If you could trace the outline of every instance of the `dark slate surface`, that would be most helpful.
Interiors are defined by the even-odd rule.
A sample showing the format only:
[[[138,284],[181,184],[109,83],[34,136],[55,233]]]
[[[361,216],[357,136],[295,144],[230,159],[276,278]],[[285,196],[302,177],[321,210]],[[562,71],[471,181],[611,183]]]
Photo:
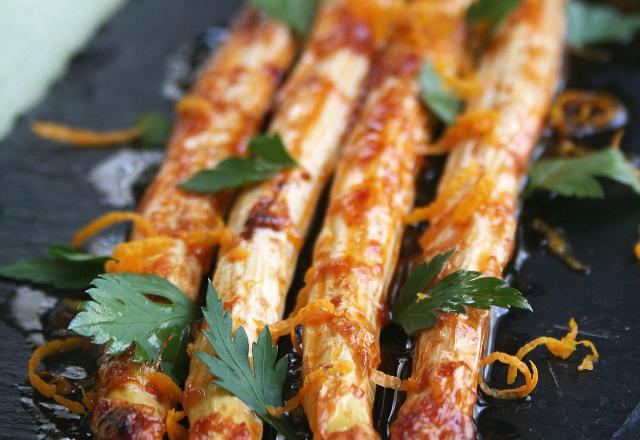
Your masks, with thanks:
[[[602,358],[593,372],[578,373],[579,355],[564,361],[547,356],[542,349],[534,355],[540,371],[540,384],[530,400],[492,403],[479,415],[479,430],[481,438],[568,439],[640,439],[640,386],[637,376],[640,354],[640,265],[630,253],[640,225],[640,200],[622,187],[607,184],[608,199],[601,201],[547,201],[536,206],[540,217],[565,229],[578,257],[592,266],[591,275],[576,274],[538,248],[533,248],[515,284],[531,286],[527,291],[535,313],[512,313],[502,320],[497,337],[497,348],[510,352],[531,338],[544,334],[563,336],[569,317],[576,317],[584,336],[596,343]],[[95,163],[114,154],[114,150],[77,150],[40,141],[29,134],[28,123],[35,119],[48,119],[99,128],[127,126],[139,112],[151,109],[170,112],[171,106],[160,94],[166,58],[212,24],[224,24],[239,2],[232,0],[135,0],[130,3],[73,62],[69,71],[39,106],[21,119],[12,134],[0,144],[0,265],[41,253],[51,243],[68,241],[77,228],[110,208],[85,176]],[[43,434],[33,408],[29,409],[28,392],[18,388],[25,384],[26,361],[33,347],[24,333],[6,319],[0,321],[0,427],[0,439],[60,438],[62,434]],[[625,49],[615,49],[610,64],[571,60],[570,85],[610,90],[623,98],[632,116],[622,146],[640,154],[640,47],[637,42]],[[18,283],[0,282],[0,312],[6,317]],[[493,383],[503,385],[503,370],[494,369]]]

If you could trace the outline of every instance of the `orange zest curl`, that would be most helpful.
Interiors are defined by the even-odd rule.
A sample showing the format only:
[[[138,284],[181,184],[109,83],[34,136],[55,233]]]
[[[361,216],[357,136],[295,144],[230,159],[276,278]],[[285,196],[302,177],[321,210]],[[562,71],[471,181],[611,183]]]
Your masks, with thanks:
[[[446,211],[451,203],[459,199],[462,192],[473,194],[474,187],[478,185],[483,179],[482,177],[483,173],[482,169],[478,163],[474,161],[462,170],[450,183],[440,190],[435,200],[429,205],[415,209],[405,217],[404,222],[407,224],[414,224],[422,221],[431,220],[436,216]],[[488,184],[492,181],[488,181],[482,185]],[[469,187],[471,190],[464,190]]]
[[[596,131],[605,130],[620,124],[626,117],[624,107],[618,99],[612,95],[602,92],[591,92],[582,90],[570,89],[560,94],[556,99],[550,111],[550,123],[561,135],[586,134]]]
[[[454,223],[458,223],[467,221],[479,207],[483,205],[489,198],[496,184],[494,178],[490,176],[483,176],[477,183],[466,192],[463,198],[455,209],[452,219]]]
[[[301,404],[301,398],[300,394],[299,394],[288,400],[286,404],[282,407],[276,407],[268,406],[267,411],[273,416],[279,418],[286,414],[291,412]]]
[[[480,368],[478,376],[479,385],[483,392],[488,395],[495,398],[513,400],[525,397],[531,393],[537,385],[538,381],[538,371],[536,365],[530,361],[531,370],[521,359],[503,352],[493,352],[485,358],[480,361]],[[483,367],[497,361],[511,366],[509,370],[514,369],[514,380],[518,370],[522,373],[525,379],[525,384],[515,389],[494,389],[489,387],[485,382],[481,372]]]
[[[185,416],[185,411],[177,411],[174,409],[170,409],[167,413],[165,421],[166,430],[169,440],[186,440],[188,437],[188,430],[183,426],[179,423]]]
[[[406,386],[401,379],[395,376],[389,375],[378,370],[373,370],[371,375],[371,379],[373,383],[382,387],[397,390],[406,390]]]
[[[181,388],[174,382],[172,378],[165,374],[160,372],[156,371],[149,376],[149,384],[163,396],[167,396],[173,401],[178,403],[182,403],[182,398],[183,394]]]
[[[430,155],[444,154],[461,142],[467,140],[479,140],[490,139],[499,116],[499,113],[493,110],[478,109],[463,114],[458,117],[453,125],[447,129],[440,140],[425,152]]]
[[[470,74],[466,76],[461,76],[456,72],[452,72],[447,63],[442,60],[437,60],[434,64],[434,68],[444,82],[445,86],[453,90],[457,96],[466,99],[473,97],[477,93],[480,88],[480,85],[475,74]]]
[[[323,369],[318,369],[312,372],[304,378],[303,385],[298,395],[302,399],[309,392],[310,388],[319,389],[332,377],[341,376],[351,373],[354,369],[353,365],[348,361],[338,361],[330,366],[329,368]]]
[[[124,211],[122,212],[109,212],[96,219],[78,231],[73,238],[72,245],[77,248],[86,242],[90,238],[105,229],[117,223],[127,221],[131,221],[134,223],[137,233],[145,237],[152,236],[156,234],[154,226],[148,219],[144,218],[140,213]]]
[[[479,374],[479,383],[481,388],[486,394],[496,398],[505,399],[515,399],[524,397],[531,393],[538,383],[538,373],[535,364],[531,362],[531,371],[522,360],[530,351],[541,345],[546,345],[549,351],[555,356],[566,359],[574,353],[579,344],[591,349],[592,353],[586,356],[578,368],[578,371],[593,370],[593,363],[599,359],[599,355],[594,344],[589,340],[576,341],[578,329],[575,319],[571,318],[569,323],[570,331],[561,339],[544,336],[539,337],[521,347],[515,356],[500,352],[492,353],[480,362],[480,369],[485,366],[497,361],[509,365],[507,384],[513,384],[519,370],[526,380],[523,386],[509,390],[498,390],[490,388],[485,383],[481,374]]]
[[[326,299],[313,301],[303,307],[290,318],[273,323],[268,326],[274,341],[281,337],[294,331],[297,326],[304,323],[315,322],[326,319],[327,316],[335,315],[335,307],[331,302]]]
[[[188,113],[192,113],[198,115],[209,116],[212,112],[212,107],[209,101],[201,97],[193,95],[187,95],[178,102],[176,108],[177,113],[181,115]]]
[[[131,142],[140,136],[140,129],[136,127],[127,129],[99,132],[86,129],[75,128],[71,126],[50,122],[37,121],[31,124],[31,130],[39,137],[56,142],[69,144],[80,147],[100,147]]]
[[[537,338],[521,347],[516,354],[517,359],[522,359],[530,352],[537,347],[542,345],[546,345],[549,351],[555,356],[566,359],[574,353],[578,345],[582,345],[591,349],[592,354],[586,356],[578,368],[579,371],[588,370],[593,370],[593,362],[597,361],[599,357],[597,350],[593,343],[587,340],[580,341],[576,341],[578,329],[575,319],[571,318],[569,322],[570,331],[561,339],[543,336]],[[506,381],[510,384],[515,380],[516,372],[514,367],[510,367]]]
[[[67,408],[74,413],[85,414],[91,406],[91,394],[85,394],[83,390],[83,401],[84,405],[76,401],[67,398],[58,391],[58,387],[43,380],[39,373],[36,371],[43,359],[59,353],[80,348],[90,350],[93,346],[88,339],[80,337],[70,337],[62,340],[56,340],[48,342],[37,348],[32,354],[28,363],[28,376],[31,386],[41,394],[46,397],[51,398],[59,404]]]

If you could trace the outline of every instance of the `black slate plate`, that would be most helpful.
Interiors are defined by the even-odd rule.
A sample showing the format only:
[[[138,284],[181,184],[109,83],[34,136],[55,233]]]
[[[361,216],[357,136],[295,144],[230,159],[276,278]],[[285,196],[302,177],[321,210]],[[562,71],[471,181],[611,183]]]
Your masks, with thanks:
[[[640,200],[619,185],[606,184],[607,199],[602,201],[555,200],[536,204],[536,213],[550,223],[565,229],[578,257],[591,265],[591,275],[576,274],[542,250],[534,247],[514,282],[526,290],[535,312],[530,314],[514,312],[503,319],[497,331],[496,349],[512,352],[535,335],[563,336],[569,317],[575,317],[583,334],[597,344],[601,357],[593,372],[578,373],[579,355],[563,361],[538,351],[534,356],[540,370],[540,383],[530,400],[511,402],[490,402],[478,417],[479,436],[484,439],[640,439],[640,383],[636,377],[640,356],[640,265],[631,254],[640,222]],[[211,25],[224,25],[240,3],[233,0],[192,0],[181,2],[166,0],[134,0],[114,18],[73,62],[65,78],[55,85],[46,99],[20,121],[11,135],[0,143],[0,265],[42,253],[49,244],[68,241],[78,227],[113,207],[86,177],[96,164],[118,153],[119,149],[83,150],[55,146],[35,138],[27,128],[34,119],[63,121],[96,128],[125,127],[143,110],[161,110],[170,114],[172,104],[160,95],[167,57]],[[12,307],[16,307],[16,292],[23,284],[4,282],[0,282],[0,311],[4,318],[0,323],[0,427],[0,438],[15,439],[85,437],[80,431],[60,432],[41,415],[56,412],[43,400],[33,401],[26,383],[26,362],[38,336],[40,321],[35,313],[28,321],[25,312],[37,312],[39,302],[53,301],[21,289],[23,322],[11,321]],[[640,154],[640,45],[637,41],[625,48],[611,48],[612,59],[606,64],[572,57],[568,76],[570,86],[609,90],[623,99],[631,114],[623,148]],[[492,377],[495,384],[503,385],[504,371],[496,367]],[[77,426],[80,421],[72,418],[66,425]],[[113,239],[125,237],[123,231]]]

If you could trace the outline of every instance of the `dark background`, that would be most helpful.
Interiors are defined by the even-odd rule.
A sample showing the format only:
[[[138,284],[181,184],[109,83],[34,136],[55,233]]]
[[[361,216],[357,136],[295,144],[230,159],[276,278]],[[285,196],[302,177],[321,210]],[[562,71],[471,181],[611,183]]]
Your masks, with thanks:
[[[513,352],[525,342],[539,335],[564,336],[569,318],[576,317],[582,333],[578,337],[592,339],[602,355],[593,372],[577,372],[583,350],[566,361],[548,356],[543,348],[531,355],[539,367],[540,385],[527,401],[491,402],[479,415],[479,433],[482,438],[564,439],[640,439],[640,388],[637,377],[640,357],[640,264],[631,254],[640,222],[640,198],[616,184],[607,184],[607,200],[589,201],[561,200],[538,202],[535,213],[551,224],[564,228],[577,256],[592,267],[589,275],[575,273],[536,245],[513,282],[526,291],[535,313],[512,312],[503,319],[496,338],[497,349]],[[141,111],[159,110],[171,115],[172,103],[162,96],[161,87],[165,74],[167,57],[191,42],[210,25],[225,25],[240,2],[232,0],[138,0],[130,2],[73,61],[65,77],[54,86],[46,99],[19,121],[17,126],[0,146],[0,265],[43,253],[49,244],[69,241],[77,228],[111,208],[86,177],[97,162],[117,153],[118,149],[82,150],[52,144],[33,137],[27,126],[35,119],[60,121],[100,129],[128,127]],[[26,364],[39,330],[15,322],[16,289],[24,284],[0,281],[0,372],[0,439],[65,438],[41,416],[56,411],[44,401],[34,403],[26,383]],[[631,115],[622,144],[626,151],[640,152],[640,45],[637,41],[625,48],[609,48],[610,59],[608,64],[571,57],[568,84],[578,87],[609,90],[623,99]],[[494,368],[493,385],[504,386],[504,370]],[[39,303],[27,304],[26,308],[37,311]]]

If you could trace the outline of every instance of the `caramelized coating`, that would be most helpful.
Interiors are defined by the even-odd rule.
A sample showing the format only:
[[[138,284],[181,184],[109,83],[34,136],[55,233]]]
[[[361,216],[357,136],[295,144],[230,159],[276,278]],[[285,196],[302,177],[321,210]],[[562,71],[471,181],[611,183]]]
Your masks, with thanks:
[[[228,225],[235,238],[223,244],[213,282],[225,305],[233,314],[235,326],[244,326],[250,341],[254,341],[265,324],[275,322],[282,316],[286,294],[291,282],[299,252],[321,191],[331,173],[340,144],[357,104],[374,56],[383,39],[373,31],[378,28],[378,20],[386,20],[386,14],[361,14],[354,0],[326,0],[320,6],[309,42],[295,70],[283,89],[270,131],[279,133],[291,154],[299,161],[302,167],[283,172],[269,180],[241,193],[231,212]],[[248,438],[262,438],[262,423],[239,400],[213,385],[206,366],[193,355],[189,379],[186,384],[184,403],[192,428],[190,435],[194,438],[234,438],[239,431]],[[368,0],[368,8],[387,8],[392,2],[386,0]],[[195,352],[209,350],[206,340],[203,335],[196,340]]]
[[[295,41],[287,28],[253,9],[248,9],[243,12],[226,40],[204,69],[189,96],[178,106],[179,118],[169,143],[167,157],[159,173],[145,195],[139,210],[162,237],[135,240],[139,235],[134,232],[134,241],[120,245],[116,251],[119,260],[108,269],[112,271],[154,273],[169,279],[193,299],[197,296],[201,276],[210,267],[214,246],[197,241],[193,244],[188,237],[204,233],[217,226],[224,212],[221,198],[190,194],[177,189],[177,185],[202,168],[212,167],[225,157],[244,153],[248,141],[258,130],[262,119],[269,108],[279,80],[294,58]],[[167,395],[166,390],[154,388],[152,378],[156,367],[134,363],[127,354],[116,357],[105,356],[100,365],[97,381],[98,402],[92,420],[92,430],[98,439],[161,439],[165,431],[164,418],[168,409],[175,404],[175,399]]]
[[[322,322],[305,322],[303,333],[303,376],[302,403],[315,439],[370,439],[379,437],[373,426],[372,410],[375,387],[370,377],[380,362],[378,339],[385,309],[387,290],[397,259],[404,218],[413,205],[415,176],[420,162],[418,154],[426,148],[434,121],[424,110],[419,98],[418,73],[424,59],[445,63],[453,71],[461,70],[466,60],[463,52],[464,14],[470,0],[444,1],[416,0],[405,10],[388,49],[382,56],[370,92],[338,165],[325,221],[314,250],[313,264],[306,276],[306,285],[298,299],[300,303],[305,301],[328,300],[335,305],[336,313]]]
[[[482,92],[470,100],[467,112],[490,109],[498,114],[490,136],[471,135],[454,146],[439,188],[439,195],[446,194],[458,175],[475,163],[479,174],[468,179],[465,186],[443,203],[443,209],[432,218],[430,227],[421,239],[425,259],[453,248],[458,249],[444,270],[445,274],[457,269],[476,270],[488,276],[500,277],[513,249],[517,206],[521,183],[532,150],[537,141],[552,96],[559,79],[565,26],[564,2],[559,0],[524,0],[499,31],[483,59],[479,74]],[[440,314],[437,326],[419,333],[417,338],[412,377],[406,401],[392,427],[392,439],[475,439],[472,416],[477,394],[477,376],[489,319],[487,311],[469,309],[466,314]],[[484,179],[488,190],[478,191],[479,181]]]

